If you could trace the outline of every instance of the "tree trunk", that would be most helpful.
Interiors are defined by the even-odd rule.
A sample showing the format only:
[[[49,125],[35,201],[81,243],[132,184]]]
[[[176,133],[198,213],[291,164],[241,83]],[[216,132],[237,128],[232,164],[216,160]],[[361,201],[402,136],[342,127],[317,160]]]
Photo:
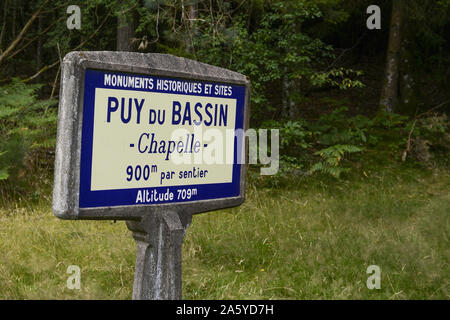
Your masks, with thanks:
[[[282,116],[285,117],[289,112],[289,85],[287,77],[287,69],[285,66],[284,71],[284,73],[282,77],[282,81],[281,85],[282,85],[281,91],[282,103]]]
[[[400,53],[401,59],[399,67],[399,100],[404,111],[412,112],[414,107],[416,103],[415,88],[415,81],[414,77],[415,75],[413,67],[411,64],[411,55],[409,52],[409,48],[408,43],[405,38],[405,34],[403,33],[402,47]],[[403,26],[403,30],[406,30],[407,25],[405,23]]]
[[[194,38],[196,32],[194,20],[197,18],[197,4],[192,4],[188,6],[189,13],[188,18],[189,20],[187,25],[188,29],[189,37],[186,37],[186,48],[188,53],[192,53],[194,52],[193,41],[193,36]]]
[[[392,0],[392,14],[391,18],[389,40],[387,52],[385,72],[380,100],[380,108],[391,113],[395,110],[397,104],[398,96],[399,61],[400,59],[399,54],[401,47],[401,35],[402,15],[404,4],[404,0]]]
[[[43,37],[41,36],[39,36],[37,41],[36,56],[36,72],[40,70],[42,67],[42,55]],[[39,35],[42,31],[42,25],[43,19],[41,15],[38,18],[38,33]]]
[[[5,0],[4,4],[3,13],[3,21],[2,28],[0,34],[0,53],[1,55],[2,51],[3,38],[5,34],[6,24],[7,15],[8,7],[8,0]]]
[[[290,75],[293,71],[291,66],[285,66],[283,78],[282,83],[282,92],[283,102],[282,100],[283,108],[283,115],[289,119],[294,120],[297,112],[296,107],[295,95],[298,91],[298,82],[294,79],[290,78]],[[294,23],[290,32],[300,34],[301,32],[301,23]]]
[[[116,51],[134,51],[133,46],[132,40],[135,36],[135,22],[131,14],[121,13],[118,17],[117,34],[117,38]]]

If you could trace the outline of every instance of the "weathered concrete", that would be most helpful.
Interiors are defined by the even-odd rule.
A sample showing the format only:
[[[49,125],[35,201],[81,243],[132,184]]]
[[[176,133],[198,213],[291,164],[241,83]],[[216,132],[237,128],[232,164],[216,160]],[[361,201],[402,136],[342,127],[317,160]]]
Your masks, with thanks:
[[[133,232],[133,236],[137,244],[137,250],[134,281],[133,288],[133,300],[179,300],[182,296],[182,246],[184,237],[187,229],[191,221],[192,216],[181,216],[173,211],[168,211],[164,212],[158,212],[152,215],[144,217],[140,222],[134,221],[127,221],[128,228]]]

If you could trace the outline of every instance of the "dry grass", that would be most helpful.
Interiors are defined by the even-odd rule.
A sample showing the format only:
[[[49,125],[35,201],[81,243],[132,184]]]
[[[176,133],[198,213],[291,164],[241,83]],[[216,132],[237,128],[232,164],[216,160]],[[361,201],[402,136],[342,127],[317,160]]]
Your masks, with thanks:
[[[328,181],[318,178],[291,180],[288,186],[275,188],[258,188],[252,183],[248,189],[248,199],[241,207],[195,216],[185,241],[183,256],[183,282],[185,299],[449,299],[449,260],[450,174],[448,170],[422,170],[410,168],[399,171],[388,169],[383,173],[370,173],[368,178],[362,175],[339,181]],[[27,201],[5,204],[0,209],[0,293],[2,299],[129,299],[131,295],[135,254],[135,244],[124,222],[100,221],[62,221],[53,217],[48,200],[31,205]],[[370,290],[366,287],[367,267],[373,264],[381,267],[381,290]],[[68,265],[78,265],[81,269],[81,290],[69,290],[66,286]]]

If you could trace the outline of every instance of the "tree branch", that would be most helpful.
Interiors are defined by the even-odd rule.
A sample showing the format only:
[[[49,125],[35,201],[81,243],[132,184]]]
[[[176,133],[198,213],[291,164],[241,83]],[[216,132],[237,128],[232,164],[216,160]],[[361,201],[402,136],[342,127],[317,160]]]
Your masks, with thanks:
[[[32,16],[25,25],[22,29],[18,35],[5,51],[0,55],[0,64],[7,56],[16,46],[22,39],[26,31],[27,31],[34,21],[38,16],[45,5],[48,1],[49,0],[45,0],[45,1],[41,6]]]
[[[8,60],[12,58],[26,48],[32,43],[38,39],[41,36],[47,33],[50,29],[54,27],[56,23],[63,19],[64,18],[61,18],[56,21],[56,22],[49,26],[43,31],[36,36],[30,40],[23,46],[11,54],[5,59]]]
[[[102,27],[103,26],[110,15],[110,11],[104,19],[97,29],[84,41],[80,43],[77,47],[74,48],[70,51],[76,51],[93,38]],[[28,82],[34,79],[42,73],[47,70],[52,68],[60,63],[61,62],[59,59],[53,63],[49,65],[45,66],[41,69],[35,74],[23,80],[23,82]]]

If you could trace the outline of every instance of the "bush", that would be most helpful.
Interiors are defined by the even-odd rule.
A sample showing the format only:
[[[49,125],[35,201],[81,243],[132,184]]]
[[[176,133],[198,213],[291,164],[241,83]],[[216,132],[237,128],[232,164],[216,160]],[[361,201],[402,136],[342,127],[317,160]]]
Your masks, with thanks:
[[[17,177],[24,164],[25,160],[33,150],[54,148],[55,142],[57,115],[56,100],[51,99],[47,100],[38,100],[37,95],[37,90],[42,86],[38,84],[27,85],[18,79],[13,79],[12,82],[0,88],[0,180]]]
[[[450,150],[450,120],[445,114],[433,114],[414,119],[394,113],[380,112],[371,117],[359,115],[352,117],[347,116],[348,107],[339,107],[332,112],[321,116],[317,121],[309,122],[304,120],[290,121],[277,121],[273,120],[262,123],[264,128],[276,128],[280,130],[280,165],[279,178],[299,173],[304,174],[323,173],[338,178],[345,172],[350,170],[352,162],[363,160],[366,155],[375,155],[377,159],[371,159],[373,163],[380,164],[379,162],[400,161],[402,153],[410,153],[417,160],[424,162],[431,160],[437,153],[447,155]],[[403,154],[403,160],[407,157]]]
[[[411,125],[410,134],[403,159],[405,159],[408,152],[416,159],[423,162],[427,162],[436,157],[436,155],[449,153],[450,149],[450,120],[446,114],[438,114],[436,113],[427,115],[416,120]]]

